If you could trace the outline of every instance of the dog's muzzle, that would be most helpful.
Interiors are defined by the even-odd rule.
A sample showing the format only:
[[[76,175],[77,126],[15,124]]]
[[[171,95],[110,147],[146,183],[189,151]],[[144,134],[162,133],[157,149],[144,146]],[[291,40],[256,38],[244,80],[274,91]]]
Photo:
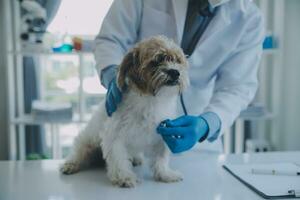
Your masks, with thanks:
[[[178,70],[172,69],[170,69],[166,71],[167,76],[168,74],[168,79],[166,83],[166,84],[171,86],[179,84],[179,80],[180,74]]]

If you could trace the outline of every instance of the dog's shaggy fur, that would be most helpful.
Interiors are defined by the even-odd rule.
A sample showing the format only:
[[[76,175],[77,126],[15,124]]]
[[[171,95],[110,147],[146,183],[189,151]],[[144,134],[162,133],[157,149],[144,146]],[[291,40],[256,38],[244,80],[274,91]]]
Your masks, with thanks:
[[[131,187],[135,186],[138,180],[132,169],[132,165],[137,165],[141,164],[143,155],[149,158],[154,174],[155,180],[165,182],[173,182],[182,180],[182,174],[169,168],[169,151],[160,135],[156,133],[156,128],[161,121],[175,117],[177,99],[179,94],[188,84],[187,68],[188,64],[182,51],[173,41],[162,36],[156,36],[143,41],[137,44],[124,58],[119,68],[117,79],[118,86],[123,92],[123,99],[117,110],[111,117],[107,117],[105,109],[105,102],[102,103],[84,130],[75,139],[73,151],[61,168],[62,173],[67,174],[72,174],[77,172],[84,167],[90,164],[93,160],[95,152],[103,157],[106,163],[108,176],[112,183],[122,187]],[[101,152],[96,150],[101,148]]]

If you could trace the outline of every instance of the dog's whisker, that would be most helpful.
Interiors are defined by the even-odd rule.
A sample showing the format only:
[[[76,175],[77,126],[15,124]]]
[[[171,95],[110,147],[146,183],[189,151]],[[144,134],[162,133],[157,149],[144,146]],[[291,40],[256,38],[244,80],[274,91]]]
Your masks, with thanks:
[[[160,72],[159,73],[159,74],[155,76],[154,77],[153,81],[151,82],[155,82],[153,83],[163,81],[167,79],[167,75],[164,74],[166,73]]]
[[[168,79],[168,76],[164,73],[162,72],[158,72],[160,73],[157,73],[151,81],[151,84],[150,84],[154,94],[157,92],[154,90],[158,90],[162,84],[163,85]]]

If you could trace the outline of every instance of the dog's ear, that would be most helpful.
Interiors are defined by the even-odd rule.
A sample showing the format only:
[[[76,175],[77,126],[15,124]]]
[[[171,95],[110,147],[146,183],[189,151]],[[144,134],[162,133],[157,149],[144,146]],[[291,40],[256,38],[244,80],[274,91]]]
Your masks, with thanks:
[[[138,66],[138,53],[137,49],[134,49],[132,50],[126,54],[119,68],[118,74],[117,81],[118,86],[121,91],[125,91],[127,87],[126,79],[129,71],[134,69],[134,68]]]

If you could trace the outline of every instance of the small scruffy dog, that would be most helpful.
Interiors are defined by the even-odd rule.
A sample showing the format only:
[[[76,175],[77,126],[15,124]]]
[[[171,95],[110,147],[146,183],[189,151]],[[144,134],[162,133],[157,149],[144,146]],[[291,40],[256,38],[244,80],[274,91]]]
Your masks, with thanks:
[[[150,163],[154,173],[155,180],[165,182],[174,182],[182,180],[182,174],[169,168],[169,151],[161,136],[156,133],[156,128],[162,120],[171,118],[175,118],[176,107],[178,95],[189,83],[187,72],[188,64],[182,50],[171,40],[162,36],[155,36],[140,42],[125,56],[119,68],[117,76],[117,84],[119,88],[123,93],[123,99],[116,112],[110,117],[107,116],[105,109],[105,102],[102,102],[100,106],[84,130],[75,139],[73,151],[61,168],[61,172],[65,174],[72,174],[77,172],[90,164],[96,158],[95,153],[102,156],[106,163],[108,176],[112,183],[121,187],[134,187],[138,181],[136,174],[133,171],[132,166],[140,165],[144,155],[149,158]],[[96,150],[101,149],[101,152]]]

